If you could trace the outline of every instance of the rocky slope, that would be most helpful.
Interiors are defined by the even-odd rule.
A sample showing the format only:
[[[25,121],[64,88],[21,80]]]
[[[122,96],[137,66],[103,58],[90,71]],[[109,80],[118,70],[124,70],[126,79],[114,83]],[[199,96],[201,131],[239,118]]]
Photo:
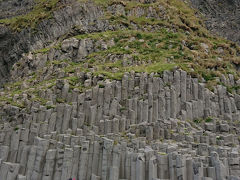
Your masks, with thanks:
[[[0,3],[0,10],[1,8],[0,17],[1,19],[8,18],[16,16],[25,14],[29,12],[34,6],[35,2],[32,0],[15,0],[11,1],[1,0]]]
[[[32,7],[26,7],[26,13],[16,11],[17,16],[10,18],[4,15],[1,21],[1,57],[0,76],[2,88],[0,94],[0,180],[65,180],[71,178],[82,180],[94,179],[111,180],[125,179],[134,180],[181,179],[185,180],[206,179],[211,180],[240,179],[239,139],[240,129],[240,111],[239,48],[237,44],[213,35],[205,29],[203,21],[196,16],[196,11],[186,2],[176,0],[112,1],[60,1],[52,0],[50,1],[35,1]]]
[[[0,20],[2,22],[0,34],[1,41],[0,46],[0,52],[1,56],[0,63],[0,86],[8,77],[9,72],[13,64],[18,61],[22,54],[34,49],[41,49],[52,41],[63,36],[69,32],[75,27],[83,25],[82,32],[102,31],[106,30],[106,26],[99,17],[101,17],[102,12],[98,11],[97,7],[93,5],[90,7],[85,6],[85,7],[79,5],[78,3],[69,1],[61,1],[53,0],[49,2],[47,1],[41,1],[31,12],[21,16],[17,16],[10,19],[4,19]]]
[[[239,21],[240,15],[240,1],[236,0],[220,0],[222,1],[214,0],[191,0],[195,8],[197,8],[203,13],[206,18],[206,27],[215,33],[221,34],[220,35],[238,43],[239,45],[240,41],[240,19]]]

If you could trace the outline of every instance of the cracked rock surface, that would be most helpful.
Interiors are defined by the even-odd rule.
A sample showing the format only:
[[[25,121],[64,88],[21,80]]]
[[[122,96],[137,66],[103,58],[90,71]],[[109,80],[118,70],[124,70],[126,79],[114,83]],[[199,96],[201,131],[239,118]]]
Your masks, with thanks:
[[[11,30],[11,24],[0,23],[0,116],[0,180],[68,180],[72,178],[76,180],[240,180],[240,104],[239,55],[240,49],[238,45],[208,33],[202,26],[201,20],[195,17],[195,13],[187,2],[179,1],[148,0],[128,1],[68,1],[58,1],[61,7],[53,11],[50,18],[42,19],[33,27],[24,28],[19,31]],[[15,16],[31,12],[32,1],[4,1],[0,1],[0,7],[9,7],[11,2],[16,9],[6,10]],[[8,20],[9,16],[3,11],[0,15]],[[194,5],[201,7],[200,1],[195,0]],[[238,1],[228,1],[231,5]]]
[[[220,0],[222,1],[216,0],[191,0],[195,8],[199,9],[202,12],[206,18],[206,24],[207,28],[215,33],[217,33],[224,37],[228,39],[237,42],[239,45],[240,41],[240,32],[239,34],[240,28],[240,2],[237,0]]]

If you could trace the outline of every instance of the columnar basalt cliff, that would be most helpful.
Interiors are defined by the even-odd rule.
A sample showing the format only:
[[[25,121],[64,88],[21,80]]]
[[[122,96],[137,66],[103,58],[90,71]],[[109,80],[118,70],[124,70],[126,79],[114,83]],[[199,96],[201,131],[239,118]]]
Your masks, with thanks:
[[[104,1],[59,1],[51,0],[49,1],[35,1],[24,10],[14,11],[22,24],[2,14],[0,43],[1,49],[0,83],[3,87],[0,91],[0,180],[67,180],[71,178],[77,180],[209,180],[240,180],[240,114],[239,45],[211,34],[205,28],[202,21],[195,16],[195,10],[186,2],[176,0]],[[38,8],[42,11],[47,7],[51,13],[39,19]],[[26,17],[26,13],[31,14],[36,18]]]
[[[65,1],[58,2],[64,7],[52,13],[51,19],[47,19],[42,21],[33,28],[28,27],[17,32],[11,29],[11,27],[1,26],[0,24],[0,41],[1,39],[0,48],[0,52],[1,56],[0,63],[0,85],[8,80],[9,72],[13,65],[15,63],[21,58],[22,54],[31,51],[29,50],[40,49],[49,44],[49,42],[53,41],[61,37],[70,32],[74,31],[74,27],[79,27],[78,31],[82,33],[96,32],[101,31],[106,31],[109,27],[106,21],[102,19],[103,13],[101,9],[95,5],[91,3],[87,3],[82,5],[77,2]],[[13,24],[21,27],[21,24],[17,24],[15,21]],[[31,19],[29,20],[31,24]]]
[[[94,87],[81,94],[76,90],[69,92],[69,82],[59,80],[53,90],[44,90],[40,91],[40,97],[46,99],[54,104],[59,98],[66,99],[66,103],[58,103],[54,106],[50,104],[46,106],[28,102],[29,113],[10,105],[5,106],[2,113],[1,142],[1,157],[2,161],[0,175],[1,179],[49,179],[60,179],[64,180],[73,177],[79,179],[184,179],[208,178],[217,179],[234,179],[240,172],[238,148],[239,140],[240,99],[239,95],[231,96],[223,86],[218,86],[215,93],[208,90],[195,78],[191,78],[185,71],[177,70],[171,72],[166,70],[160,78],[157,74],[133,73],[126,73],[121,81],[103,82],[99,85],[95,85],[97,77],[90,77],[83,82]]]

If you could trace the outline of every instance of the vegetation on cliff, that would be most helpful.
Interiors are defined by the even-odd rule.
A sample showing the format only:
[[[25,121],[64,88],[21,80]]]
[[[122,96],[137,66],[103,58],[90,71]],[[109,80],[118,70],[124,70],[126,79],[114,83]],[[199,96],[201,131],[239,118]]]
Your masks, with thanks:
[[[84,6],[85,3],[89,3],[95,6],[99,6],[104,10],[105,14],[103,18],[107,20],[112,29],[104,32],[95,32],[84,34],[75,32],[71,34],[67,34],[58,41],[51,45],[33,52],[34,56],[41,54],[49,54],[53,49],[60,53],[66,53],[62,48],[63,40],[71,38],[81,41],[102,42],[104,43],[111,42],[111,46],[105,48],[99,47],[94,47],[96,51],[91,51],[81,60],[74,60],[70,58],[62,59],[53,59],[45,63],[45,67],[41,68],[30,75],[15,79],[16,83],[5,84],[6,93],[10,97],[2,99],[11,102],[15,94],[31,93],[35,94],[33,99],[39,100],[38,95],[39,89],[50,88],[55,85],[58,78],[56,73],[50,74],[47,79],[43,79],[44,73],[44,68],[50,68],[58,65],[64,74],[62,78],[70,81],[71,89],[77,88],[81,90],[87,89],[83,84],[79,83],[76,73],[80,70],[81,72],[90,73],[94,76],[102,76],[106,79],[116,80],[120,80],[125,72],[129,72],[133,71],[137,72],[158,73],[160,75],[165,70],[171,70],[177,68],[181,68],[200,80],[207,83],[207,87],[213,90],[214,86],[218,84],[222,84],[218,79],[230,74],[237,80],[240,74],[238,70],[240,61],[240,49],[238,45],[220,37],[214,36],[205,29],[204,24],[194,9],[186,2],[175,0],[154,1],[153,3],[142,3],[130,1],[122,1],[114,0],[110,1],[100,0],[89,1],[79,0],[79,6]],[[28,14],[10,19],[0,20],[0,22],[8,24],[15,30],[20,30],[27,27],[35,27],[43,19],[51,17],[51,13],[55,10],[59,1],[57,0],[39,1],[32,11]],[[239,86],[230,87],[226,84],[227,88],[230,93],[237,91]],[[19,69],[25,66],[25,59],[18,62]],[[22,88],[23,81],[27,85],[26,88]],[[81,27],[74,27],[74,29],[81,29]],[[46,103],[46,101],[42,100],[40,101]]]

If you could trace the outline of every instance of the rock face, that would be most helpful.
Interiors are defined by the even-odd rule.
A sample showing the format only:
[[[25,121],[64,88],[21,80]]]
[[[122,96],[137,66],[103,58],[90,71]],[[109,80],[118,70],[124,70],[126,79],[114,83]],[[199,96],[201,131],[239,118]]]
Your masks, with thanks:
[[[207,28],[215,33],[217,33],[224,37],[225,37],[230,40],[237,42],[239,45],[240,41],[240,33],[239,35],[240,27],[240,20],[239,22],[240,14],[240,2],[237,0],[220,0],[222,1],[216,0],[191,0],[195,8],[199,9],[206,17],[206,24]]]
[[[14,106],[7,106],[1,111],[2,117],[0,147],[0,179],[31,179],[38,180],[43,179],[51,180],[60,179],[64,180],[71,177],[77,179],[103,179],[107,180],[118,179],[184,179],[188,180],[197,179],[239,179],[240,172],[239,149],[239,140],[238,135],[240,128],[238,124],[240,118],[239,95],[231,96],[223,86],[218,86],[215,92],[211,92],[195,79],[190,76],[184,71],[176,70],[172,72],[166,70],[160,78],[157,74],[135,73],[126,73],[121,81],[106,82],[101,86],[97,85],[83,93],[69,92],[67,82],[58,82],[56,86],[57,97],[46,90],[42,92],[42,96],[48,96],[48,100],[54,102],[57,98],[66,98],[69,103],[56,103],[56,107],[47,108],[37,104],[30,105],[29,112],[25,112]],[[9,119],[18,119],[10,123]]]
[[[0,8],[1,10],[0,15],[0,19],[12,17],[20,15],[25,14],[31,10],[33,8],[34,4],[34,0],[17,0],[9,1],[3,0],[1,1],[0,2]]]
[[[198,43],[187,42],[198,29],[189,23],[189,27],[184,25],[184,18],[177,29],[166,8],[176,10],[168,1],[164,4],[156,0],[140,0],[136,1],[117,1],[107,6],[101,1],[102,5],[90,2],[61,1],[63,7],[54,12],[51,19],[41,21],[37,26],[40,33],[34,34],[30,28],[17,32],[9,31],[9,27],[1,25],[0,46],[0,83],[4,84],[4,88],[0,89],[0,180],[67,180],[71,178],[77,180],[240,180],[240,81],[225,61],[224,67],[229,68],[229,73],[218,77],[206,75],[194,76],[195,70],[188,65],[204,63],[216,50],[226,56],[228,50],[234,55],[233,51],[225,44],[218,49],[216,40],[214,46],[202,40]],[[193,58],[181,59],[185,52],[197,54],[202,51],[204,59],[186,64]],[[215,57],[206,67],[216,69],[223,59]],[[166,60],[161,59],[166,51],[156,51],[166,49],[169,55]],[[8,2],[3,0],[0,7],[4,7]],[[185,65],[184,70],[178,66],[181,62]],[[214,84],[211,90],[208,83]],[[173,64],[176,57],[178,64]],[[10,84],[4,83],[7,78]],[[151,5],[157,5],[157,10]],[[177,38],[187,37],[185,40]],[[166,70],[170,66],[174,68]],[[155,52],[154,58],[150,59]]]
[[[62,1],[61,3],[69,5],[53,13],[53,17],[49,20],[45,20],[38,24],[36,28],[39,33],[34,33],[35,30],[29,29],[31,28],[21,30],[21,32],[13,32],[10,28],[0,24],[0,87],[7,79],[12,65],[20,59],[23,53],[29,52],[29,50],[40,49],[42,48],[50,42],[70,32],[74,32],[73,27],[79,27],[81,28],[76,30],[83,33],[103,31],[107,30],[109,26],[105,21],[100,18],[104,15],[103,14],[102,10],[91,3],[87,4],[80,4],[73,0],[73,5],[71,0],[67,1]],[[4,0],[1,5],[4,6]]]

